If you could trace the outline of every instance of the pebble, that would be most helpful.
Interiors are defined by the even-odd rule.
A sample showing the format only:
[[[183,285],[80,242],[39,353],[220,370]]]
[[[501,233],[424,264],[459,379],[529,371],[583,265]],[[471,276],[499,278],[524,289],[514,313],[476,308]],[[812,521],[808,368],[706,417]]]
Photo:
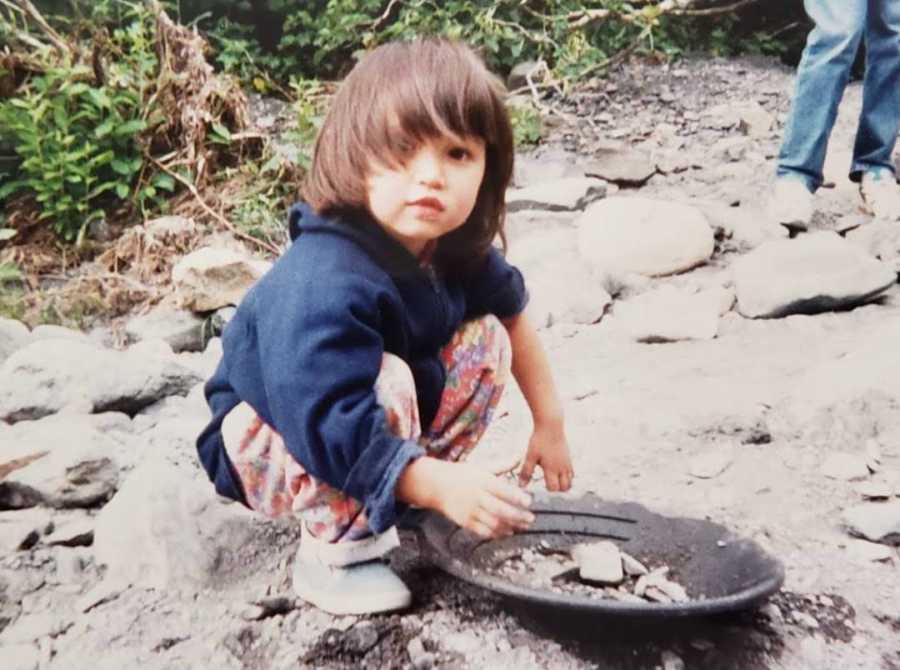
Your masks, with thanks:
[[[670,650],[664,650],[661,655],[661,659],[663,670],[685,670],[685,664],[682,658]]]
[[[416,659],[420,657],[426,653],[424,645],[422,641],[419,637],[413,637],[407,644],[407,652],[409,655],[412,662],[415,663]]]
[[[352,649],[361,656],[370,650],[378,643],[379,637],[378,631],[374,623],[370,621],[362,621],[349,630],[346,634],[345,640],[348,648]]]
[[[698,638],[690,641],[690,646],[695,649],[699,651],[704,652],[709,651],[715,648],[715,644],[709,640],[702,638]]]
[[[623,568],[626,574],[630,576],[639,576],[648,574],[649,570],[639,561],[630,555],[624,552],[620,552]]]
[[[807,613],[797,610],[791,612],[792,620],[807,629],[814,630],[819,628],[819,623],[814,617]]]
[[[240,615],[241,618],[246,621],[257,621],[263,619],[266,614],[266,610],[262,607],[258,605],[249,605],[241,610]]]
[[[431,670],[435,664],[435,656],[433,653],[427,652],[415,659],[412,663],[414,670]]]
[[[573,547],[571,553],[573,559],[578,563],[580,576],[583,580],[607,584],[620,584],[624,578],[623,561],[617,545],[610,541],[603,541],[599,542],[578,544]]]

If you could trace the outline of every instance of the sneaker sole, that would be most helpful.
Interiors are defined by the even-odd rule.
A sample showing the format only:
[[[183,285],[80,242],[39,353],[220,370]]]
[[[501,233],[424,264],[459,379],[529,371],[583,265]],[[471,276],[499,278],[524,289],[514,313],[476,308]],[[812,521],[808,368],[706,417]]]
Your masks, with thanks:
[[[406,609],[412,604],[412,593],[376,594],[358,594],[354,596],[352,602],[347,602],[347,597],[331,598],[327,595],[317,594],[294,583],[293,588],[295,594],[305,601],[328,613],[336,615],[357,615],[378,613]]]

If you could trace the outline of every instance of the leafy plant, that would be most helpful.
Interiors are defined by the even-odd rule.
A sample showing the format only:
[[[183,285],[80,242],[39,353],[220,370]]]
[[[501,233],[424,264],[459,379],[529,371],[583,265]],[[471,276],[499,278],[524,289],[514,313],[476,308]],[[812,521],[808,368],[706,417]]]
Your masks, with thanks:
[[[138,137],[147,126],[144,110],[156,68],[153,16],[145,5],[117,0],[100,0],[91,6],[73,2],[76,14],[64,20],[57,18],[75,39],[89,30],[94,43],[91,62],[82,62],[70,54],[41,53],[35,72],[8,98],[0,102],[0,128],[20,159],[15,173],[0,188],[0,199],[26,193],[33,196],[41,211],[39,218],[50,221],[55,231],[66,240],[82,239],[92,221],[102,218],[108,207],[125,201],[143,209],[158,198],[159,189],[172,189],[174,185],[145,165]],[[9,25],[1,14],[0,25]],[[88,16],[78,13],[87,8]]]
[[[32,79],[27,89],[20,95],[0,104],[0,122],[14,138],[16,151],[22,159],[18,176],[0,188],[0,200],[19,191],[30,191],[42,208],[40,219],[52,219],[55,231],[69,241],[83,234],[92,220],[103,217],[101,201],[104,194],[113,194],[120,199],[127,198],[143,165],[141,154],[135,142],[135,135],[146,126],[140,116],[139,99],[135,92],[106,86],[93,86],[89,83],[90,71],[84,67],[54,68]]]
[[[324,118],[327,106],[328,94],[327,90],[323,83],[314,79],[296,78],[291,81],[290,85],[294,96],[293,108],[296,120],[296,127],[290,132],[288,137],[297,148],[298,152],[295,162],[304,170],[308,169],[311,163],[313,143]]]
[[[513,127],[515,143],[520,148],[538,144],[542,136],[542,119],[540,111],[533,105],[529,103],[516,103],[508,107],[511,122]]]

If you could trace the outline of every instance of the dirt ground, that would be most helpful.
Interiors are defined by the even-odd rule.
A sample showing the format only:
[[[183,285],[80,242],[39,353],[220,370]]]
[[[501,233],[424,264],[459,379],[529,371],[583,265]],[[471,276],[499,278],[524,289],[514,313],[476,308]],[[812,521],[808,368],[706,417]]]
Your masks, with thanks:
[[[707,518],[755,540],[785,564],[785,587],[761,609],[713,619],[652,622],[566,615],[548,608],[525,608],[449,577],[418,555],[415,536],[408,533],[392,561],[416,594],[412,610],[391,616],[333,617],[304,604],[254,622],[242,617],[249,604],[265,596],[289,595],[289,561],[296,536],[290,528],[272,523],[264,540],[235,552],[235,567],[219,588],[185,594],[128,589],[80,615],[44,649],[43,667],[58,668],[378,668],[596,668],[613,670],[676,669],[899,670],[900,662],[900,553],[884,563],[859,559],[847,553],[848,534],[840,526],[841,510],[862,501],[853,483],[826,478],[819,469],[825,455],[839,451],[858,452],[870,437],[880,441],[884,471],[900,473],[900,399],[886,391],[891,385],[860,387],[854,373],[875,361],[885,363],[885,375],[896,370],[896,345],[877,337],[900,318],[900,290],[895,286],[880,303],[840,313],[757,321],[727,313],[715,340],[642,345],[620,336],[605,322],[573,328],[552,327],[542,332],[565,403],[568,435],[577,471],[573,498],[589,491],[609,500],[634,501],[666,515]],[[536,157],[587,156],[610,137],[649,150],[667,150],[689,158],[689,169],[652,177],[639,194],[673,200],[696,198],[761,209],[772,176],[781,123],[789,105],[793,73],[772,60],[694,60],[669,66],[629,64],[559,104],[569,115],[554,125]],[[820,192],[816,226],[831,229],[857,215],[858,195],[845,176],[862,90],[856,82],[848,90],[831,143],[826,178],[834,184]],[[741,161],[723,161],[710,147],[737,131],[704,126],[703,113],[716,105],[736,105],[757,100],[778,118],[778,127],[751,147]],[[530,424],[523,398],[514,390],[507,395],[477,457],[491,463],[514,461],[526,446]],[[21,584],[42,580],[42,564],[55,558],[50,549],[16,559]],[[690,473],[692,460],[714,452],[729,454],[728,468],[712,478],[697,478]],[[67,596],[37,587],[30,595],[34,609],[63,607]],[[511,222],[511,246],[529,233]],[[98,570],[85,572],[88,587],[100,582]],[[712,274],[725,270],[724,260],[700,271]]]

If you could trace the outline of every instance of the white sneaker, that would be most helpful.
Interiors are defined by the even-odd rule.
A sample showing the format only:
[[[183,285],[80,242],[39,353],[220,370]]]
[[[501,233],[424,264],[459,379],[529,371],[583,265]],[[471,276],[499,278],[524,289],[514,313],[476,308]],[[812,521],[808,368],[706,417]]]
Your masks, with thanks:
[[[863,203],[863,209],[868,213],[872,214],[878,219],[893,221],[900,219],[900,191],[895,176],[887,170],[883,172],[865,172],[860,183],[860,193]]]
[[[304,600],[327,612],[336,615],[357,615],[393,611],[409,607],[412,601],[412,594],[403,582],[380,557],[399,542],[394,528],[386,533],[356,542],[327,543],[317,539],[304,532],[293,564],[292,579],[294,592]]]
[[[813,195],[803,183],[799,180],[788,177],[779,177],[775,181],[770,204],[770,213],[774,222],[804,230],[807,229],[813,213]]]

